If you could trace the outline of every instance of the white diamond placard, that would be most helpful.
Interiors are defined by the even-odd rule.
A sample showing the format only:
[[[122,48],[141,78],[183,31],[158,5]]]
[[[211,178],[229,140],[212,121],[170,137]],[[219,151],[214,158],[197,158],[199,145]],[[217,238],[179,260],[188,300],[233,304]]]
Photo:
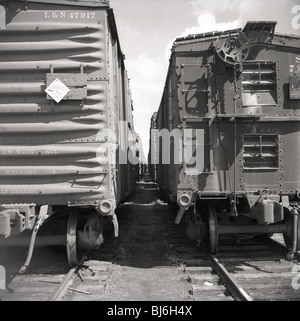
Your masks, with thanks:
[[[63,99],[70,90],[67,86],[66,86],[57,78],[46,88],[45,92],[53,99],[58,103]]]

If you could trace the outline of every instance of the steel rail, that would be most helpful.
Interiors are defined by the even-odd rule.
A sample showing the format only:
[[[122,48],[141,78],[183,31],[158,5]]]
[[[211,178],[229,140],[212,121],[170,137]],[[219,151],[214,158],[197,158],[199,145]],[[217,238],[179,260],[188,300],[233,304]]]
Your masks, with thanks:
[[[209,255],[209,259],[214,269],[224,283],[224,284],[235,298],[238,301],[253,301],[253,298],[247,294],[245,290],[239,285],[237,281],[227,270],[214,255]]]
[[[77,270],[78,268],[78,266],[75,267],[70,269],[70,270],[64,279],[54,293],[49,297],[47,301],[59,301],[68,289],[68,286],[73,276]]]
[[[79,264],[76,266],[70,269],[69,271],[62,282],[61,282],[59,286],[53,294],[49,297],[47,301],[59,301],[68,289],[69,287],[70,282],[75,274],[77,273],[85,260],[86,260],[88,251],[82,257],[82,258]]]

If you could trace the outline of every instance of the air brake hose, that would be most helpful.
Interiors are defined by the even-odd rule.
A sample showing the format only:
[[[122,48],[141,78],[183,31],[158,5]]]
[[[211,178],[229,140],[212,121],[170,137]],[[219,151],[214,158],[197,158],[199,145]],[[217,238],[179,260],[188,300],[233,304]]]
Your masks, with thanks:
[[[36,225],[32,234],[31,237],[30,243],[29,250],[26,260],[23,266],[20,268],[19,273],[22,274],[26,272],[26,270],[30,263],[32,257],[33,251],[34,246],[37,233],[40,226],[41,225],[36,224]]]
[[[114,212],[112,216],[112,221],[114,228],[114,236],[117,237],[119,236],[119,226],[117,216]]]
[[[26,270],[30,263],[32,257],[35,241],[37,233],[39,229],[44,222],[49,216],[48,211],[48,205],[44,205],[40,207],[40,211],[39,214],[38,219],[34,227],[34,229],[32,233],[30,242],[28,254],[25,262],[23,266],[20,268],[19,273],[22,274],[26,272]]]

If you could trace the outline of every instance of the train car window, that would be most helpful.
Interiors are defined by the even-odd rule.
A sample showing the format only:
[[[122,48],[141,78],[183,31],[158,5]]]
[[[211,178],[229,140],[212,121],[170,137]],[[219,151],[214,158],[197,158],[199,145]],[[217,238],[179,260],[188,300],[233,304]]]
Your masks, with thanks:
[[[6,27],[6,11],[5,7],[1,6],[0,7],[0,29],[5,29]]]
[[[276,63],[275,61],[248,61],[243,63],[242,80],[242,91],[243,105],[244,107],[253,106],[258,106],[267,105],[272,106],[277,105]]]

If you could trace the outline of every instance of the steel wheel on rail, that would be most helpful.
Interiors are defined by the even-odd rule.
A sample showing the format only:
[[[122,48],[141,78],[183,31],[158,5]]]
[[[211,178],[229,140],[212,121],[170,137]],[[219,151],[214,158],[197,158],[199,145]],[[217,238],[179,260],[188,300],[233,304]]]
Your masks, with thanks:
[[[67,238],[66,242],[67,250],[67,254],[68,262],[70,266],[74,266],[78,265],[79,261],[78,262],[77,247],[77,232],[78,214],[76,213],[70,215],[68,220],[67,231]]]
[[[215,208],[213,206],[209,206],[208,209],[208,249],[210,254],[215,254],[217,253],[218,243],[218,231],[217,216]]]

